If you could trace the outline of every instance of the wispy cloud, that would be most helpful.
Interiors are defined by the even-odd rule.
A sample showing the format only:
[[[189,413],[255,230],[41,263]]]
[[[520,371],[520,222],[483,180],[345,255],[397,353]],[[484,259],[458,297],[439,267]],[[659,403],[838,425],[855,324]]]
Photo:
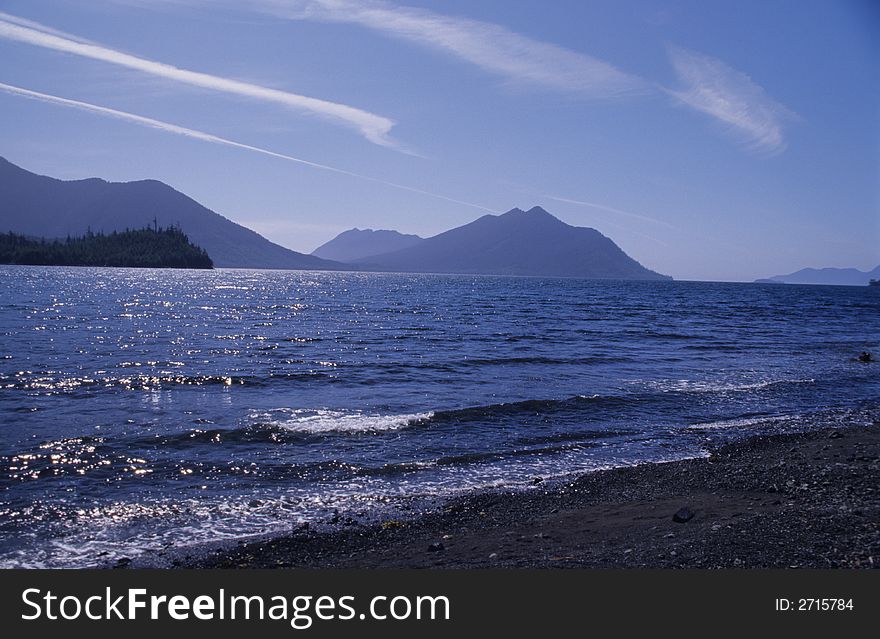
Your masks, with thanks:
[[[797,116],[772,98],[751,77],[706,54],[670,46],[669,57],[681,85],[674,90],[628,73],[603,60],[517,33],[500,25],[377,0],[150,0],[115,0],[145,6],[199,6],[208,9],[221,5],[249,9],[280,18],[356,24],[391,37],[447,53],[517,85],[537,87],[581,97],[611,99],[632,95],[661,92],[674,97],[676,101],[716,120],[733,133],[748,150],[771,154],[785,150],[785,125]],[[189,70],[135,56],[94,44],[30,21],[0,12],[0,37],[104,61],[179,82],[288,106],[300,111],[316,114],[359,131],[371,142],[404,150],[390,138],[393,120],[351,106]]]
[[[516,84],[528,85],[591,98],[609,98],[650,90],[642,79],[625,73],[609,63],[588,55],[521,35],[497,24],[441,14],[425,9],[396,5],[379,0],[366,1],[338,0],[247,0],[246,4],[261,11],[283,18],[357,24],[387,35],[450,54]]]
[[[132,55],[79,39],[53,30],[42,25],[0,12],[0,38],[11,40],[109,63],[194,86],[272,103],[280,104],[298,111],[320,116],[333,122],[355,129],[371,142],[385,146],[396,146],[389,134],[394,122],[387,118],[351,106],[200,72],[192,71]]]
[[[107,117],[128,122],[174,134],[212,143],[236,148],[258,153],[317,169],[376,183],[393,188],[427,196],[493,213],[497,211],[481,205],[457,199],[440,194],[353,172],[255,146],[235,141],[208,133],[159,120],[89,103],[43,93],[7,84],[0,83],[0,91],[14,95],[94,113]]]
[[[747,75],[710,56],[681,48],[671,47],[668,55],[684,88],[666,91],[684,104],[716,119],[725,125],[745,143],[747,147],[753,150],[769,153],[781,152],[785,148],[784,121],[795,116],[791,111],[773,99]]]
[[[771,98],[745,74],[709,56],[677,48],[670,49],[670,58],[683,87],[673,90],[621,70],[607,61],[517,33],[497,24],[442,14],[430,10],[394,4],[385,0],[237,0],[234,4],[282,18],[356,24],[383,34],[449,54],[517,84],[542,88],[584,97],[610,99],[636,94],[665,93],[673,96],[680,102],[717,120],[736,133],[749,149],[773,153],[785,149],[783,122],[792,113]],[[163,0],[177,4],[201,4],[206,0]]]

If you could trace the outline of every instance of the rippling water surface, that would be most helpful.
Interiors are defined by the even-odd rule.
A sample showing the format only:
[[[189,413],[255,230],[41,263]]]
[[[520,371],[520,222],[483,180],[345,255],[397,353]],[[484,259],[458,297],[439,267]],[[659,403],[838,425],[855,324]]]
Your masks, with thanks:
[[[758,433],[800,430],[840,423],[867,423],[880,418],[880,364],[861,364],[854,359],[861,350],[880,350],[880,291],[864,288],[674,282],[618,282],[525,278],[218,270],[207,272],[0,266],[0,566],[80,566],[109,564],[122,557],[161,556],[169,548],[289,531],[301,523],[338,524],[391,511],[404,515],[421,501],[485,487],[529,487],[536,478],[551,479],[599,468],[704,455],[709,443]]]

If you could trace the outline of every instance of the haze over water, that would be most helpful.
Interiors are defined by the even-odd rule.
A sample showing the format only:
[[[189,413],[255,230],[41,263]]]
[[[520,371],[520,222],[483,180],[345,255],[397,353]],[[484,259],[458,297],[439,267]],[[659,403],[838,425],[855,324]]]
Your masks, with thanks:
[[[254,271],[171,271],[0,266],[4,292],[0,309],[0,566],[101,566],[149,551],[160,562],[169,547],[287,532],[300,524],[339,525],[384,514],[407,516],[452,494],[488,487],[529,489],[537,479],[552,480],[595,469],[705,455],[710,444],[749,435],[873,421],[880,419],[880,366],[856,362],[859,351],[880,351],[880,291],[867,288],[420,275]]]

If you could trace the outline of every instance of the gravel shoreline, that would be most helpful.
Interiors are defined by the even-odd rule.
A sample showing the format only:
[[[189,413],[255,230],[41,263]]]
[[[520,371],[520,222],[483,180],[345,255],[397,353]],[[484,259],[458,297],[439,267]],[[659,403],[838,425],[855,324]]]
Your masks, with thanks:
[[[716,448],[707,458],[615,469],[587,474],[569,483],[518,493],[482,493],[453,499],[440,510],[409,521],[388,520],[371,526],[353,526],[330,532],[299,531],[288,536],[219,550],[193,560],[175,562],[176,567],[203,568],[767,568],[871,568],[880,566],[880,421],[870,426],[754,438]]]

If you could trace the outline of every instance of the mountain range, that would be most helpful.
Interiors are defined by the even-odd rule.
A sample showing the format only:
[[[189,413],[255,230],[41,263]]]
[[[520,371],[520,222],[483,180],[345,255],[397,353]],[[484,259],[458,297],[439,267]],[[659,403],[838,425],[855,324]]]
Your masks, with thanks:
[[[839,285],[864,286],[868,284],[871,279],[880,279],[880,264],[872,270],[867,272],[852,268],[806,268],[787,275],[778,275],[770,278],[755,280],[760,283],[813,284],[822,285]]]
[[[105,233],[142,228],[148,225],[178,226],[194,244],[206,250],[216,267],[452,273],[653,280],[672,279],[643,267],[596,229],[568,225],[538,206],[526,211],[516,208],[500,215],[486,215],[470,223],[425,239],[388,230],[348,230],[307,255],[283,247],[207,208],[164,183],[154,180],[115,183],[96,178],[66,181],[29,172],[0,157],[0,232],[11,232],[32,237],[57,238],[82,235],[88,231]]]
[[[31,173],[0,157],[0,231],[36,237],[57,238],[84,235],[87,231],[106,232],[140,229],[155,222],[160,226],[178,225],[194,244],[206,250],[216,267],[335,270],[352,268],[341,264],[290,250],[272,242],[253,231],[214,212],[162,182],[151,180],[117,183],[95,178],[67,181]]]

